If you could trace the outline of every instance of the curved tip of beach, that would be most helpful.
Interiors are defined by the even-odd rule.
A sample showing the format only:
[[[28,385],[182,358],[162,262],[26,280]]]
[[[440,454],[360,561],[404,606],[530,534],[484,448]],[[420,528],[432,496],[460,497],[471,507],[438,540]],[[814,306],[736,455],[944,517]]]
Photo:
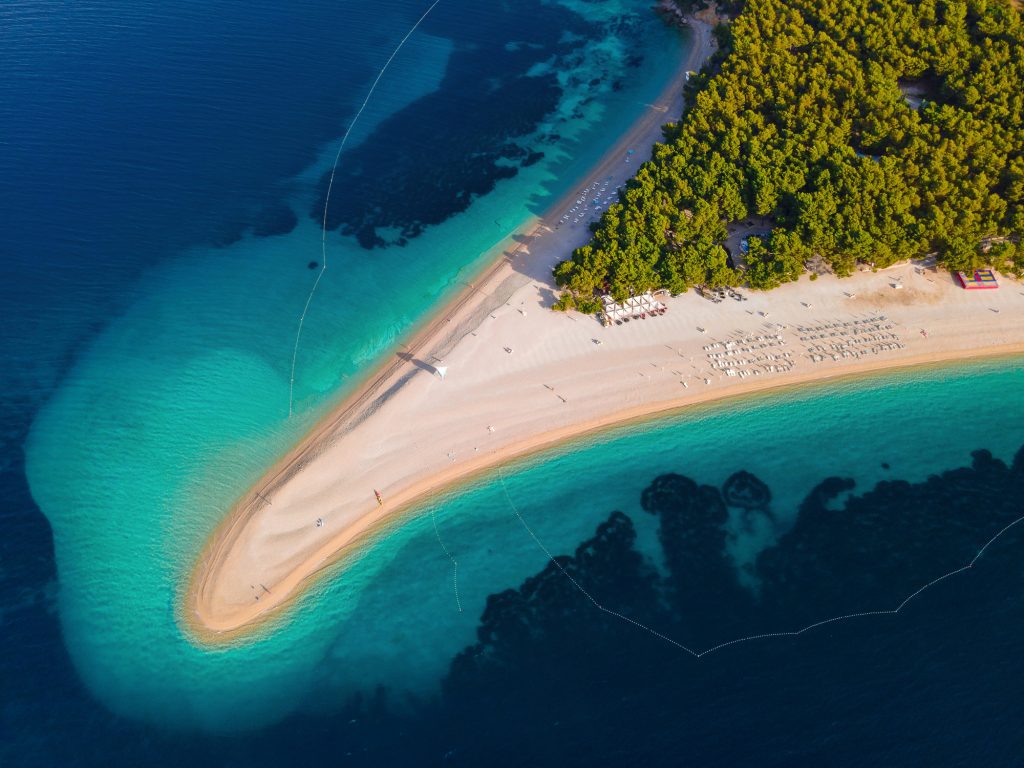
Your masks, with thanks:
[[[510,460],[598,429],[696,404],[791,385],[909,365],[985,355],[1024,353],[1024,290],[1010,279],[998,291],[964,291],[947,274],[906,264],[841,280],[827,275],[786,285],[767,294],[742,291],[713,302],[692,292],[677,297],[659,296],[668,311],[605,327],[592,316],[551,312],[551,268],[587,239],[587,222],[556,225],[580,195],[576,191],[553,206],[509,251],[500,245],[491,266],[417,334],[402,354],[389,360],[242,498],[209,541],[193,573],[185,601],[185,621],[199,641],[214,643],[233,639],[276,615],[327,567],[365,542],[368,536],[429,495]],[[624,182],[633,166],[621,160],[629,147],[649,147],[658,139],[665,113],[651,108],[578,187],[609,181],[611,189]],[[682,77],[700,63],[690,58],[658,105],[678,114]]]

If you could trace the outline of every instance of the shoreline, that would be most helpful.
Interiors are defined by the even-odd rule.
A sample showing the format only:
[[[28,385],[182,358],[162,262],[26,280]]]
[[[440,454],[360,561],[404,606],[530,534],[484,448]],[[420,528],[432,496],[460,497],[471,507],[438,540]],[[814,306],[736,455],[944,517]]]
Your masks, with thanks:
[[[261,628],[272,629],[275,622],[287,620],[287,614],[315,583],[335,569],[342,568],[349,557],[356,556],[378,536],[404,523],[412,512],[439,497],[462,491],[485,474],[537,459],[568,445],[615,432],[738,402],[751,402],[758,398],[809,390],[830,383],[850,383],[902,372],[913,372],[931,368],[946,368],[961,362],[973,364],[990,361],[1024,358],[1024,342],[944,355],[886,361],[878,365],[869,364],[824,375],[808,375],[782,381],[760,380],[738,390],[724,393],[716,391],[694,398],[685,398],[644,408],[609,414],[603,418],[571,428],[540,434],[522,444],[515,444],[477,463],[465,464],[449,474],[440,475],[408,489],[389,502],[389,509],[362,519],[363,525],[349,528],[350,540],[341,546],[328,545],[310,557],[317,562],[316,567],[277,586],[286,588],[287,597],[268,609],[256,609],[248,619],[230,628],[214,629],[194,621],[187,623],[191,634],[208,645],[225,645],[254,633]]]
[[[182,624],[197,641],[211,645],[229,642],[278,618],[319,576],[422,501],[486,471],[592,433],[710,403],[797,386],[946,361],[1024,353],[1024,324],[1015,321],[1024,305],[1013,286],[981,297],[953,286],[952,282],[908,263],[879,273],[863,272],[846,279],[803,280],[768,293],[714,306],[691,293],[667,300],[669,316],[605,329],[591,317],[551,312],[551,268],[589,235],[585,225],[554,224],[580,193],[567,194],[495,249],[517,240],[415,331],[414,336],[325,417],[237,503],[209,538],[191,572],[180,607]],[[630,178],[636,167],[622,162],[629,145],[649,147],[661,137],[661,125],[682,113],[684,75],[712,52],[709,26],[693,22],[694,45],[662,95],[672,105],[646,111],[585,177]],[[762,362],[733,358],[726,345]],[[381,488],[387,502],[378,506],[371,493]],[[435,364],[448,366],[447,379],[437,378]],[[819,355],[826,336],[836,349]]]
[[[577,196],[576,188],[590,177],[605,175],[612,166],[619,167],[619,160],[631,145],[644,142],[645,158],[654,143],[648,140],[653,130],[657,132],[657,139],[661,140],[661,129],[670,115],[677,119],[681,115],[684,100],[682,94],[688,71],[700,69],[714,50],[710,26],[694,19],[689,28],[693,44],[674,75],[658,97],[657,104],[668,102],[661,112],[653,103],[632,125],[626,133],[618,137],[596,164],[586,170],[568,191],[549,205],[542,214],[534,216],[495,245],[489,252],[496,255],[492,259],[482,258],[480,268],[461,281],[464,286],[411,328],[406,341],[398,342],[397,352],[373,368],[359,385],[345,396],[300,439],[297,444],[262,475],[255,488],[263,489],[295,467],[305,454],[326,439],[334,427],[365,404],[400,370],[410,364],[398,354],[415,355],[481,290],[478,286],[486,284],[512,263],[529,242],[550,228],[544,222],[555,217],[557,211],[566,209]],[[246,518],[239,508],[242,503],[240,499],[210,535],[194,565],[187,584],[183,612],[184,623],[194,635],[210,643],[224,638],[221,632],[208,633],[201,623],[194,620],[196,596],[203,587],[203,579],[196,579],[203,565],[217,557],[233,538],[232,534]],[[518,235],[521,241],[509,247]]]

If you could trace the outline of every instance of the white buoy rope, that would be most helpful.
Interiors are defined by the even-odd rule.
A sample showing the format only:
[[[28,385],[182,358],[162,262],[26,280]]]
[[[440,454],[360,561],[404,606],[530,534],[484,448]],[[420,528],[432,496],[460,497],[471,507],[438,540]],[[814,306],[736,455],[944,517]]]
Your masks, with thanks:
[[[331,171],[323,209],[321,255],[321,267],[306,300],[298,325],[291,364],[289,395],[289,419],[293,415],[295,374],[298,351],[304,323],[315,293],[327,269],[327,251],[326,246],[328,209],[335,176],[340,157],[353,130],[374,93],[382,77],[405,44],[441,0],[434,0],[398,44],[376,76],[368,91],[364,100],[346,130],[338,147]]]
[[[453,554],[444,543],[440,535],[435,513],[434,508],[431,506],[430,513],[436,538],[444,554],[452,564],[452,571],[453,585],[457,609],[460,614],[463,610],[458,590],[458,564],[456,559]]]

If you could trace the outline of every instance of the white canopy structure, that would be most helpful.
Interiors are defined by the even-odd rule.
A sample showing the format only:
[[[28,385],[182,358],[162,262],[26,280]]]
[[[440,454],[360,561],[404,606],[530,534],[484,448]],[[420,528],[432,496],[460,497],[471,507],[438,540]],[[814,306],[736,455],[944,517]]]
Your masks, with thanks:
[[[655,299],[649,291],[639,295],[629,298],[620,304],[608,295],[602,296],[603,308],[602,314],[605,325],[609,325],[616,321],[627,319],[644,314],[649,314],[666,307],[663,303]]]

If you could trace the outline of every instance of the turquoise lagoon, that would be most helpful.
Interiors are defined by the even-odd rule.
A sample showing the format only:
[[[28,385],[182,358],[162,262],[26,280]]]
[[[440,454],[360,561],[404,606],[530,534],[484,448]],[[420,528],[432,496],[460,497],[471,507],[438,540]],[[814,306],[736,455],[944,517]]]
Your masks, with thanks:
[[[59,580],[59,611],[65,640],[80,675],[95,695],[117,713],[170,726],[229,730],[258,727],[301,705],[314,687],[332,679],[345,692],[392,676],[378,664],[323,666],[346,634],[357,644],[355,603],[374,582],[370,570],[339,580],[341,596],[309,601],[302,612],[269,635],[226,650],[200,647],[183,631],[178,614],[184,582],[205,540],[237,497],[423,318],[485,264],[489,253],[553,200],[585,179],[588,169],[661,91],[687,51],[687,39],[664,26],[642,2],[612,0],[596,3],[564,3],[593,33],[581,46],[577,35],[566,30],[564,51],[511,76],[556,77],[562,93],[554,110],[518,143],[545,156],[475,199],[468,209],[425,231],[406,245],[365,250],[350,238],[328,233],[327,270],[310,306],[296,360],[294,415],[289,419],[289,380],[298,319],[317,273],[305,264],[322,260],[319,220],[310,215],[345,128],[314,152],[318,162],[280,185],[299,222],[290,233],[259,238],[247,232],[228,246],[190,248],[152,265],[129,294],[134,298],[81,351],[32,424],[26,447],[26,469],[33,497],[52,525]],[[442,88],[457,49],[433,20],[447,10],[443,2],[394,58],[359,119],[338,167],[392,117]],[[372,57],[381,67],[410,27],[374,27]],[[343,92],[344,112],[355,113],[373,78]],[[524,29],[511,27],[507,39],[493,41],[510,52],[522,47]],[[486,9],[462,8],[460,25],[483,24]],[[387,299],[370,311],[353,297],[375,292]],[[432,136],[416,134],[408,139],[428,146]],[[383,667],[390,654],[382,644],[379,659]]]
[[[90,343],[35,421],[27,447],[27,469],[33,496],[52,524],[59,574],[59,609],[64,636],[79,673],[96,696],[117,713],[174,728],[234,731],[258,727],[299,709],[322,711],[378,684],[413,696],[433,693],[452,655],[471,642],[487,594],[518,584],[547,560],[513,512],[509,498],[552,553],[569,551],[615,508],[635,519],[644,551],[655,552],[653,522],[639,508],[639,493],[656,475],[673,470],[715,485],[740,468],[752,471],[771,486],[776,521],[736,527],[732,550],[739,568],[793,519],[798,501],[825,475],[852,476],[862,491],[891,473],[907,481],[968,462],[971,449],[985,448],[1007,461],[1024,441],[1024,375],[1020,359],[929,368],[728,402],[596,435],[479,479],[414,511],[321,582],[281,619],[260,635],[220,649],[198,646],[182,628],[179,613],[184,582],[204,541],[237,496],[433,308],[481,266],[486,253],[549,201],[584,178],[586,170],[662,87],[686,45],[652,18],[644,28],[645,59],[618,90],[585,91],[588,70],[626,68],[627,50],[612,23],[560,77],[565,90],[553,121],[561,138],[545,157],[405,247],[365,251],[348,239],[330,236],[328,270],[308,315],[297,362],[295,418],[288,419],[289,373],[297,319],[315,275],[303,262],[320,260],[320,229],[305,213],[338,144],[323,146],[318,165],[292,180],[290,190],[300,223],[289,235],[242,239],[228,247],[192,249],[152,268],[140,281],[136,300]],[[411,42],[383,79],[353,139],[356,145],[392,113],[439,87],[451,47],[434,28]],[[352,309],[352,289],[388,292],[388,304],[369,314]],[[614,20],[623,3],[574,3],[579,12]],[[435,531],[459,562],[457,584]]]
[[[358,560],[324,583],[297,613],[316,612],[321,600],[333,601],[360,580],[373,580],[374,588],[362,594],[352,614],[368,632],[338,639],[331,653],[336,663],[359,660],[370,669],[381,659],[405,681],[421,681],[424,688],[446,671],[441,667],[457,650],[475,641],[474,633],[487,595],[518,585],[547,564],[548,556],[523,526],[517,511],[551,554],[570,554],[614,509],[626,513],[637,527],[638,548],[657,564],[656,518],[640,507],[641,492],[660,474],[673,472],[719,488],[738,469],[753,473],[772,489],[772,519],[731,519],[730,553],[740,569],[795,521],[801,501],[827,476],[851,478],[857,483],[852,493],[863,493],[885,479],[918,483],[943,470],[970,465],[972,450],[985,449],[1009,464],[1024,444],[1024,358],[910,369],[795,388],[683,410],[671,417],[624,425],[494,471],[470,485],[441,496],[413,513],[403,525],[382,535]],[[452,566],[434,534],[435,520],[441,537],[458,562],[458,598],[454,590]],[[892,608],[907,595],[893,595]]]

